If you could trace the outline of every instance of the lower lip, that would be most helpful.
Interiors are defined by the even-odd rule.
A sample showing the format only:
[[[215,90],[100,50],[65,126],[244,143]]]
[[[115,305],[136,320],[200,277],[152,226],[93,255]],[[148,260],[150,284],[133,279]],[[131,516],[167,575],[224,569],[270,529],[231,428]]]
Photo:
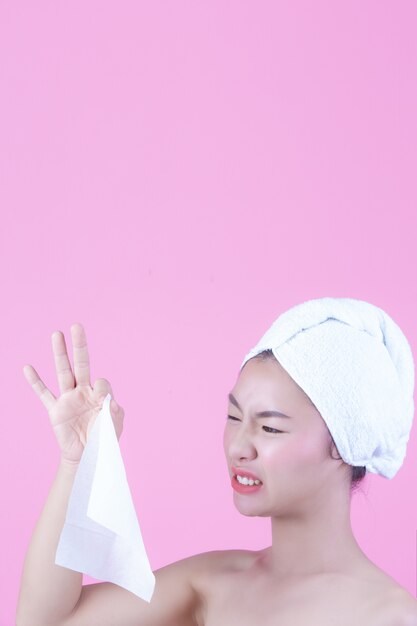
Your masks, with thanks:
[[[244,485],[238,482],[237,478],[234,475],[231,480],[231,485],[233,489],[239,493],[244,494],[249,494],[260,490],[260,489],[263,485],[262,483],[258,485]]]

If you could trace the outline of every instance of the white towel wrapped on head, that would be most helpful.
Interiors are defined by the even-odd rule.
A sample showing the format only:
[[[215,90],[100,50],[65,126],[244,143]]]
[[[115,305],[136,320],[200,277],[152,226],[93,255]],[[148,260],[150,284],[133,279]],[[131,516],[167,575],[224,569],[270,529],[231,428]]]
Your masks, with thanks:
[[[404,461],[414,414],[414,363],[411,348],[403,332],[390,316],[380,308],[365,301],[349,298],[324,297],[306,301],[291,308],[279,316],[245,357],[240,368],[250,359],[266,349],[271,349],[275,357],[293,379],[309,397],[325,421],[343,460],[352,466],[365,466],[368,471],[392,479]]]

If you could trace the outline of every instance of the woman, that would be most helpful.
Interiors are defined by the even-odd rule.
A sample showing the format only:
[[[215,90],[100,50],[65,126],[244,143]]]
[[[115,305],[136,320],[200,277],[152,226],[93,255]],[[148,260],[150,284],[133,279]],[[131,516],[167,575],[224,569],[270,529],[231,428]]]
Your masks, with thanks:
[[[81,323],[71,326],[74,357],[74,372],[70,364],[63,334],[57,330],[51,337],[60,392],[59,399],[53,396],[30,364],[23,369],[26,378],[47,409],[61,450],[60,466],[30,544],[24,566],[17,612],[17,626],[143,626],[151,626],[304,625],[417,625],[417,600],[368,559],[354,539],[350,523],[350,500],[353,487],[367,469],[388,476],[397,470],[405,453],[403,448],[399,459],[370,442],[372,452],[363,467],[348,463],[367,447],[363,441],[355,449],[348,426],[342,431],[343,414],[339,413],[337,425],[325,408],[331,392],[324,390],[323,381],[340,395],[343,376],[336,379],[335,353],[344,362],[340,349],[333,350],[329,370],[314,368],[315,354],[326,354],[324,338],[320,335],[319,348],[308,351],[309,368],[305,363],[304,340],[325,329],[332,346],[347,328],[315,319],[309,332],[304,317],[294,345],[294,327],[279,350],[276,339],[288,312],[279,318],[245,359],[229,397],[228,416],[224,433],[224,447],[236,507],[243,515],[271,517],[272,546],[260,551],[236,550],[214,551],[189,557],[155,570],[156,587],[150,604],[111,582],[82,586],[82,574],[53,564],[74,477],[90,430],[107,393],[114,394],[108,381],[100,378],[91,387],[86,336]],[[123,429],[124,409],[112,400],[111,411],[118,439]],[[304,354],[302,366],[297,369],[291,359]],[[348,303],[332,298],[337,307]],[[372,434],[371,420],[365,432]],[[379,437],[380,423],[373,436]],[[323,298],[315,303],[330,304]]]

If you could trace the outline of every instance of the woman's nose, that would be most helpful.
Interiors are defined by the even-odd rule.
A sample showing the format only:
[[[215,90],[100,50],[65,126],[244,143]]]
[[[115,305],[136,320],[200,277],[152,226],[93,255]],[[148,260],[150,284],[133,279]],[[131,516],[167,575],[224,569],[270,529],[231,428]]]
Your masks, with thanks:
[[[247,428],[240,427],[230,434],[229,441],[229,456],[237,460],[244,458],[253,458],[257,456],[256,448],[251,435]]]

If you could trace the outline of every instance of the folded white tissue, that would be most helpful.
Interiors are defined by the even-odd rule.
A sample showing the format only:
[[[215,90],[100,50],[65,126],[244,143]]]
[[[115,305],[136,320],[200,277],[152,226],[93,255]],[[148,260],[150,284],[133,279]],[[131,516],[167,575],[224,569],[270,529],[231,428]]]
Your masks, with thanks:
[[[111,394],[107,394],[100,411],[92,427],[75,476],[64,523],[56,553],[55,564],[87,574],[97,579],[114,583],[126,589],[149,603],[155,587],[155,577],[149,563],[129,487],[120,448],[110,412]]]

